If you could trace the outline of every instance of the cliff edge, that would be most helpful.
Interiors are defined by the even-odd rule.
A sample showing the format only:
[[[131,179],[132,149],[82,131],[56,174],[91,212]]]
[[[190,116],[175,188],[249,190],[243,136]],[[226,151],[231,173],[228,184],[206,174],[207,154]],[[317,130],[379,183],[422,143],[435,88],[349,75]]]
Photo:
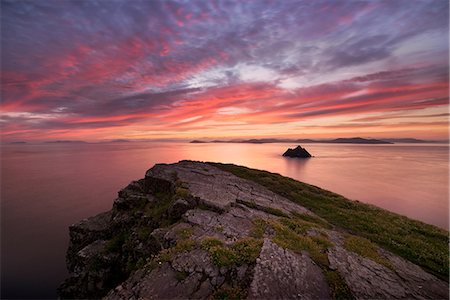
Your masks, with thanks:
[[[413,263],[342,227],[336,225],[297,202],[282,196],[255,182],[235,175],[218,165],[191,161],[183,161],[173,164],[158,164],[146,172],[145,178],[132,182],[119,192],[111,211],[81,221],[70,227],[70,243],[67,253],[67,264],[71,276],[58,289],[61,298],[152,299],[224,298],[239,299],[322,299],[355,298],[361,299],[448,298],[448,283]],[[320,191],[332,198],[343,197],[305,184],[305,190],[300,190],[302,197],[308,197],[310,191]]]

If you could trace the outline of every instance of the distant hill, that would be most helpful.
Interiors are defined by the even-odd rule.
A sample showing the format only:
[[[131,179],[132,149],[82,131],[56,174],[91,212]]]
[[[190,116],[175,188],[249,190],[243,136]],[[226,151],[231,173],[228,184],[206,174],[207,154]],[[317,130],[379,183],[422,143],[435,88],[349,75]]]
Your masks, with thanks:
[[[128,143],[132,141],[125,139],[114,139],[112,140],[111,141],[111,142],[116,143]]]
[[[295,141],[295,142],[300,143],[315,143],[320,142],[315,140],[309,139],[298,139],[296,140]]]
[[[79,140],[57,140],[53,141],[45,141],[45,143],[52,144],[64,144],[68,143],[73,144],[87,144],[87,142]]]
[[[360,144],[392,144],[392,142],[384,140],[370,139],[366,139],[358,137],[353,138],[339,138],[331,140],[323,140],[301,139],[282,139],[270,138],[258,139],[236,140],[220,140],[206,141],[194,140],[189,143],[249,143],[253,144],[276,143],[337,143]]]
[[[393,138],[391,139],[384,139],[382,140],[394,143],[434,143],[437,141],[429,141],[412,138]]]
[[[27,144],[27,142],[23,141],[12,141],[14,142],[10,142],[10,144]]]
[[[190,141],[190,143],[206,143],[208,142],[197,140],[192,140],[194,141]]]
[[[359,144],[394,144],[391,142],[383,140],[371,139],[366,139],[358,137],[355,138],[338,138],[333,140],[327,141],[323,141],[326,143],[340,143]]]

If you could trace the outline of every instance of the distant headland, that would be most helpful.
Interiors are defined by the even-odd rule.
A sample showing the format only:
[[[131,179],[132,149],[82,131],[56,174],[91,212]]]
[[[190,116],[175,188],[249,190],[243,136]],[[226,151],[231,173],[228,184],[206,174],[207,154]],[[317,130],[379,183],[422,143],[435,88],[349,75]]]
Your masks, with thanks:
[[[395,139],[387,140],[373,139],[369,139],[358,137],[348,138],[324,139],[283,139],[269,138],[257,139],[235,140],[214,140],[210,141],[196,140],[191,141],[190,143],[250,143],[254,144],[275,143],[333,143],[340,144],[344,143],[349,144],[392,144],[398,141]],[[426,143],[429,141],[425,141],[414,139],[399,139],[399,142],[422,143]]]

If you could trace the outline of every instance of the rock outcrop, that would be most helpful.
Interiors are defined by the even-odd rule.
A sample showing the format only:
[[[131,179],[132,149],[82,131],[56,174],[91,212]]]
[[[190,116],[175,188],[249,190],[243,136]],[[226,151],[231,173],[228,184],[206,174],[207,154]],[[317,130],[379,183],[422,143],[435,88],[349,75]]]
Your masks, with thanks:
[[[304,158],[308,158],[312,157],[310,153],[304,148],[300,147],[302,146],[297,146],[297,147],[293,149],[289,147],[283,155],[285,157]]]
[[[448,298],[447,283],[427,273],[419,267],[383,249],[377,249],[381,260],[374,260],[346,249],[345,240],[353,236],[341,229],[336,228],[304,207],[290,201],[253,182],[239,178],[206,163],[183,161],[175,164],[158,164],[148,171],[143,179],[131,183],[119,193],[111,211],[82,221],[70,227],[70,244],[67,254],[67,263],[71,276],[59,288],[60,298],[153,299],[223,298],[278,299],[312,299],[353,298],[363,299]]]

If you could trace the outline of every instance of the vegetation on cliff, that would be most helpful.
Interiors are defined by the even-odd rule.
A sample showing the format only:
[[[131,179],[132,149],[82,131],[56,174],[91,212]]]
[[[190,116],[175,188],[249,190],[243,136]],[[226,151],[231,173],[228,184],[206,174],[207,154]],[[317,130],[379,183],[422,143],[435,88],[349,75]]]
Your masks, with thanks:
[[[209,163],[216,167],[242,178],[251,180],[286,198],[307,208],[331,224],[345,229],[352,233],[364,237],[421,266],[442,278],[448,280],[449,270],[449,237],[447,231],[376,207],[371,205],[349,200],[340,195],[295,180],[281,175],[231,164]]]

